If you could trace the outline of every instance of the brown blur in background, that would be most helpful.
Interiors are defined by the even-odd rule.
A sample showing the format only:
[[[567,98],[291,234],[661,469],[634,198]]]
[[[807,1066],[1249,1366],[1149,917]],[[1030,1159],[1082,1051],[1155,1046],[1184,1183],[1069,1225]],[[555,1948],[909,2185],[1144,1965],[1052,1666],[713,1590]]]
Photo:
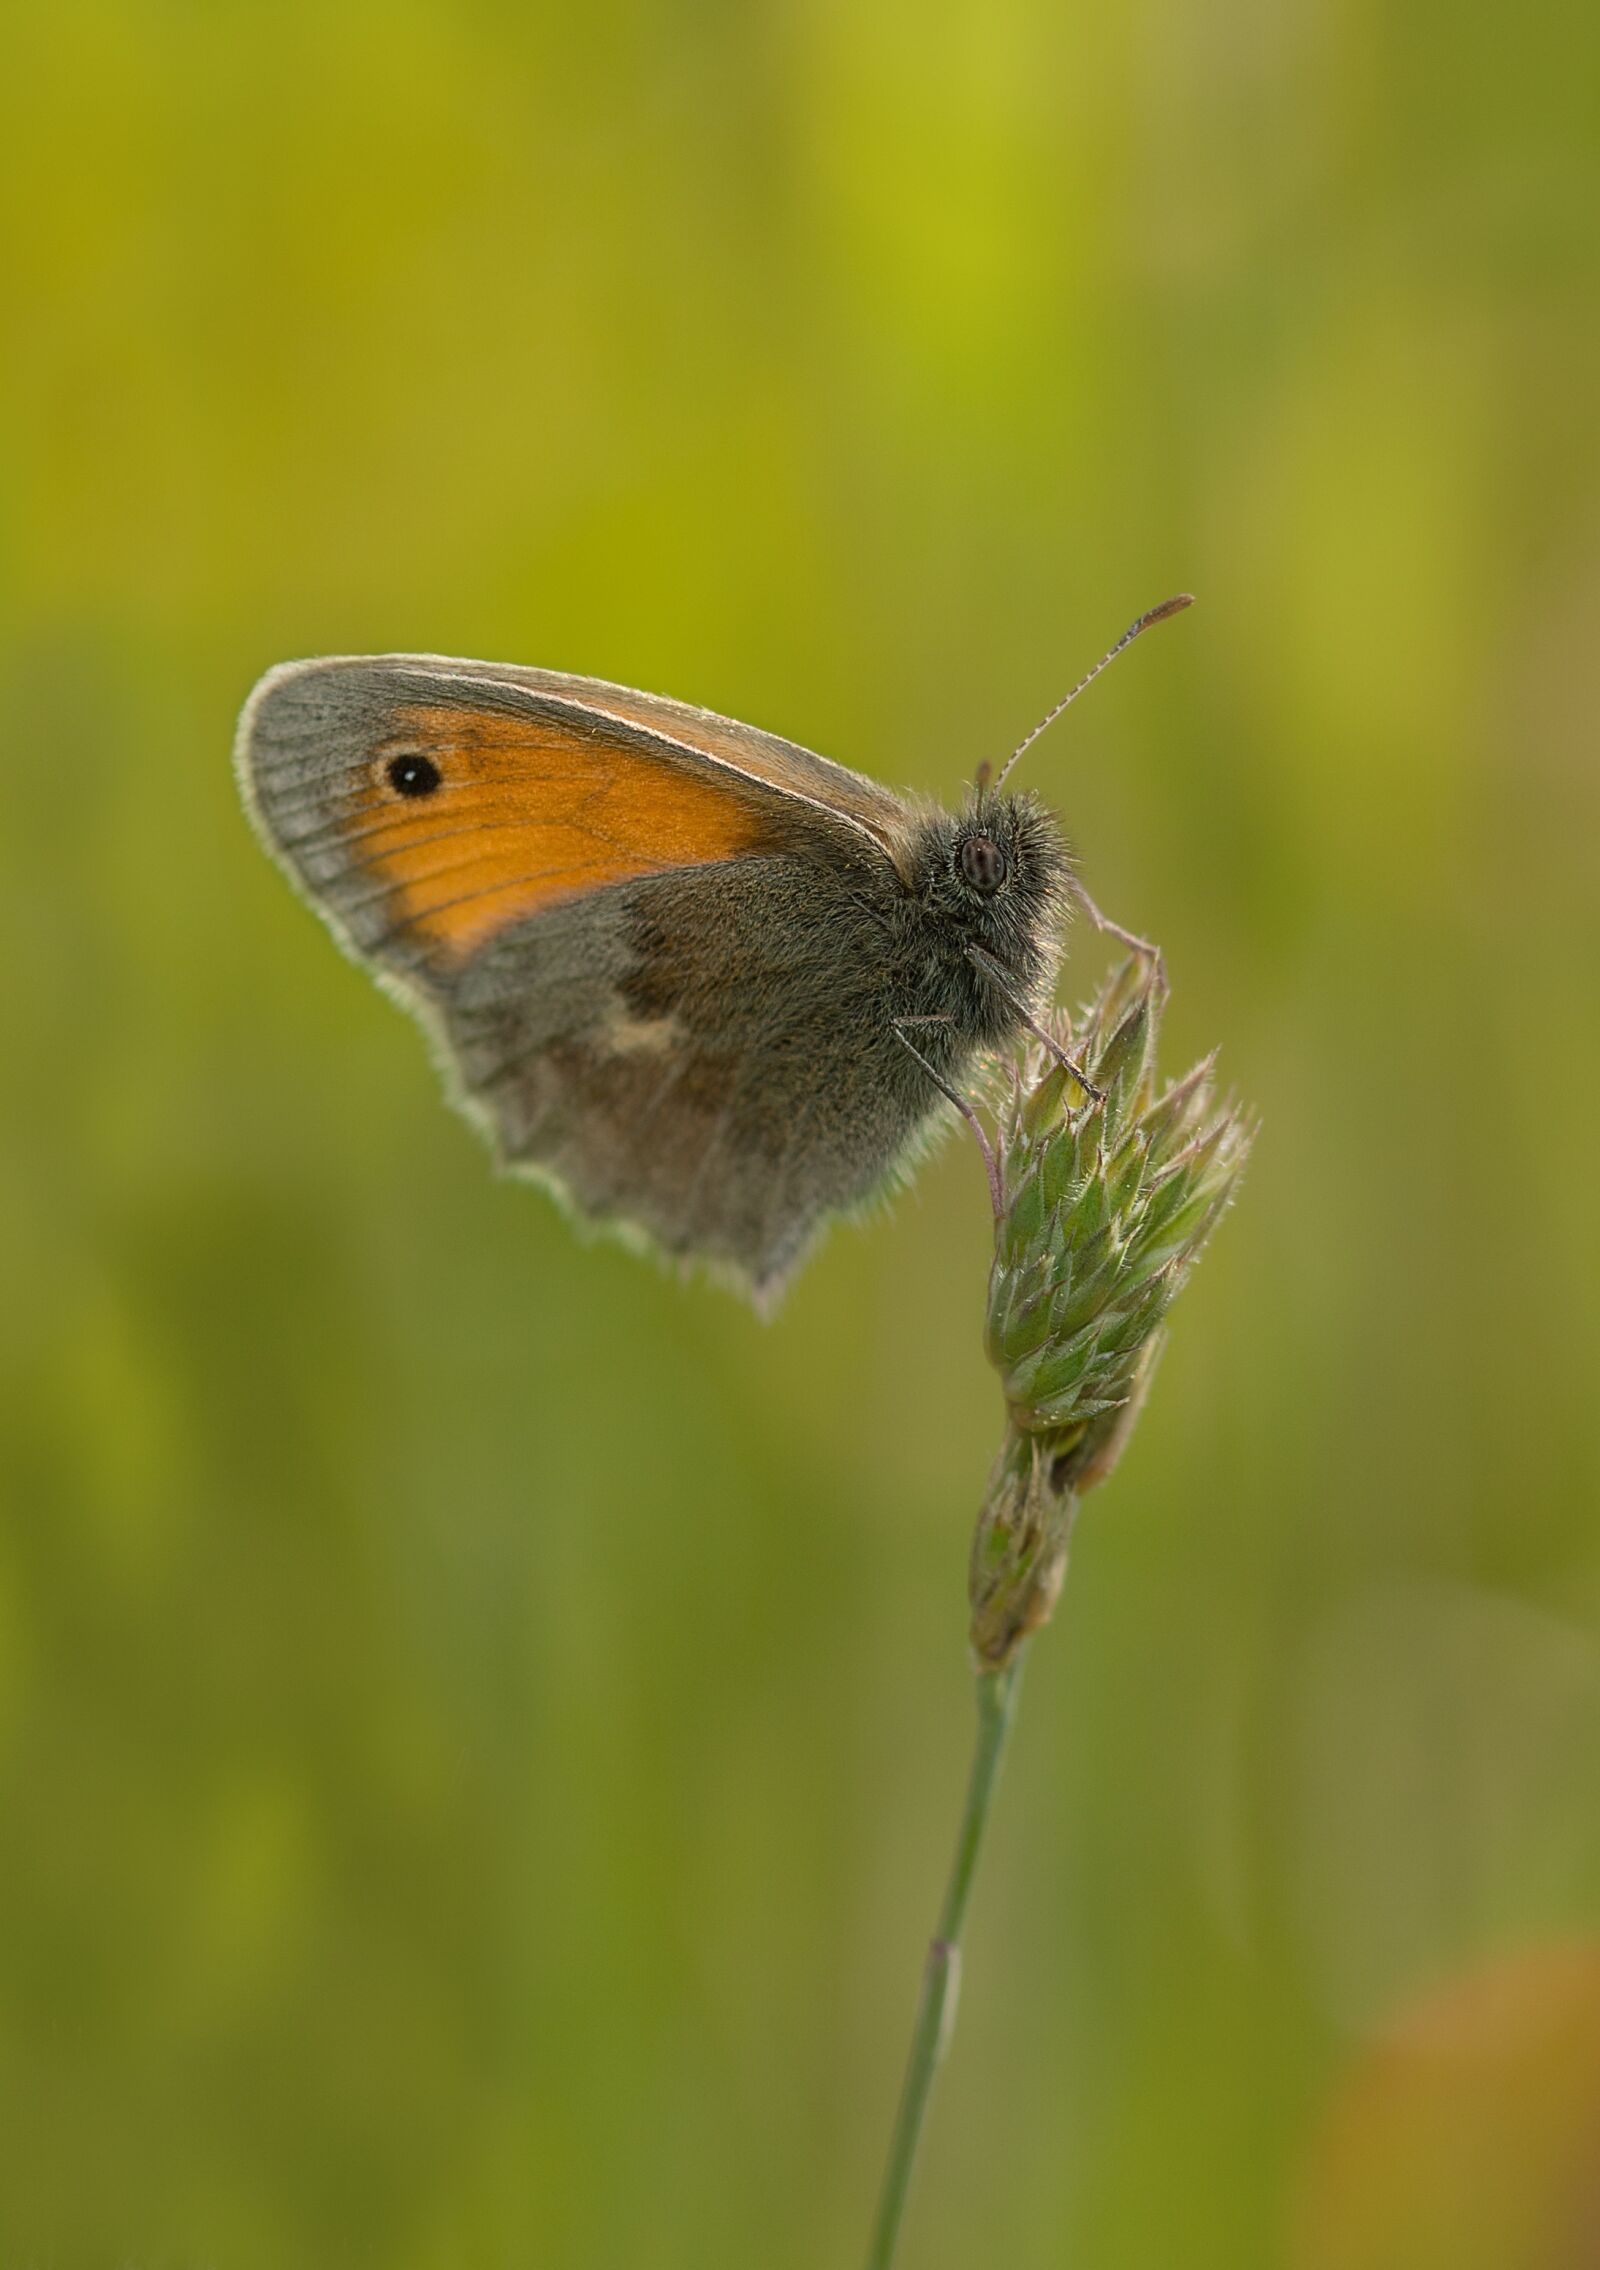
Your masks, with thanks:
[[[1202,605],[1146,641],[1029,758],[1108,908],[1166,943],[1173,1068],[1212,1044],[1265,1123],[1245,1197],[1185,1300],[1137,1446],[1082,1525],[1062,1615],[1035,1652],[904,2258],[912,2270],[1579,2270],[1600,2261],[1600,558],[1597,17],[1569,0],[1504,11],[1352,0],[1062,9],[1045,0],[518,7],[479,0],[261,8],[30,3],[0,34],[0,861],[6,1002],[0,1173],[0,2263],[259,2270],[814,2270],[860,2258],[968,1743],[964,1547],[1001,1417],[979,1347],[987,1213],[976,1159],[951,1143],[891,1214],[834,1235],[773,1324],[572,1232],[441,1107],[419,1037],[337,953],[250,840],[228,770],[233,716],[256,674],[285,655],[414,646],[602,674],[744,715],[888,779],[946,792],[1012,742],[1140,607],[1187,587]],[[1065,986],[1087,990],[1104,956],[1080,931]]]

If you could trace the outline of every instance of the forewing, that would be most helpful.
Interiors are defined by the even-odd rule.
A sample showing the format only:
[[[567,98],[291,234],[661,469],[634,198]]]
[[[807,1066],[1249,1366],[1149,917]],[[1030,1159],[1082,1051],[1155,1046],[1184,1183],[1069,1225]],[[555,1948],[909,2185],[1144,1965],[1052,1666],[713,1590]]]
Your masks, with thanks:
[[[237,758],[245,794],[268,845],[346,943],[418,1007],[448,1061],[453,1089],[513,1163],[545,1173],[593,1214],[635,1222],[671,1252],[705,1254],[764,1284],[785,1268],[824,1207],[854,1198],[883,1146],[873,1134],[856,1157],[865,1066],[830,1054],[863,1027],[883,925],[870,903],[895,883],[913,808],[871,782],[750,727],[625,689],[525,670],[403,656],[287,664],[262,680],[242,717]]]
[[[555,675],[407,656],[288,664],[268,674],[252,696],[241,723],[238,761],[246,795],[269,846],[356,952],[427,987],[527,917],[614,883],[721,862],[829,834],[893,859],[905,808],[885,791],[808,752],[702,711]]]

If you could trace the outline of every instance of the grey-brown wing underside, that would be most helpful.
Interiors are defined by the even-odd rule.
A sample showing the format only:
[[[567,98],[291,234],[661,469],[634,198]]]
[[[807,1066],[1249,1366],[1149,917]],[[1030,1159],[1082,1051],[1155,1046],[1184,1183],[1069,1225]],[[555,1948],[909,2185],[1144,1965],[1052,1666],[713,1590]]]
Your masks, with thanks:
[[[455,1094],[491,1132],[504,1159],[554,1181],[588,1214],[634,1224],[669,1251],[710,1257],[763,1284],[783,1273],[824,1211],[858,1197],[883,1164],[884,1131],[863,1097],[884,1066],[860,1036],[880,1032],[883,935],[873,898],[894,891],[908,808],[869,782],[745,726],[592,682],[410,656],[290,665],[262,681],[241,720],[238,767],[264,839],[347,945],[420,1013],[443,1050]]]

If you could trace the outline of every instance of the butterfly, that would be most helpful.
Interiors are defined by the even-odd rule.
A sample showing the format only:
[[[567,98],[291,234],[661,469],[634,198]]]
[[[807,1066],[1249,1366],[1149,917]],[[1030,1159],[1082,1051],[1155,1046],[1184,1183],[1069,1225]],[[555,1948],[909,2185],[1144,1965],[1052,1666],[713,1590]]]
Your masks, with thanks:
[[[543,1181],[581,1215],[632,1234],[670,1256],[706,1263],[769,1306],[830,1216],[853,1209],[908,1170],[983,1058],[1033,1025],[1052,991],[1075,880],[1061,829],[1036,795],[1003,787],[1027,736],[992,786],[983,774],[956,811],[887,788],[784,739],[678,701],[542,669],[397,653],[289,662],[267,671],[245,703],[235,746],[241,791],[263,841],[347,950],[420,1019],[435,1045],[452,1098],[487,1131],[503,1163]],[[1186,599],[1144,615],[1067,698],[1069,702],[1132,637]]]

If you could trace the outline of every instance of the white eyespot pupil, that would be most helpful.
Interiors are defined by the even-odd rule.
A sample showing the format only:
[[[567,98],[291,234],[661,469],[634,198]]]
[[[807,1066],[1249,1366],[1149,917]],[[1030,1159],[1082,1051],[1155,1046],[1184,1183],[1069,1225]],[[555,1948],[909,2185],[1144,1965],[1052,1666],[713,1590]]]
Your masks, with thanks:
[[[441,776],[437,766],[425,755],[413,753],[398,755],[391,760],[386,769],[391,786],[401,796],[414,799],[430,795],[439,787]]]

